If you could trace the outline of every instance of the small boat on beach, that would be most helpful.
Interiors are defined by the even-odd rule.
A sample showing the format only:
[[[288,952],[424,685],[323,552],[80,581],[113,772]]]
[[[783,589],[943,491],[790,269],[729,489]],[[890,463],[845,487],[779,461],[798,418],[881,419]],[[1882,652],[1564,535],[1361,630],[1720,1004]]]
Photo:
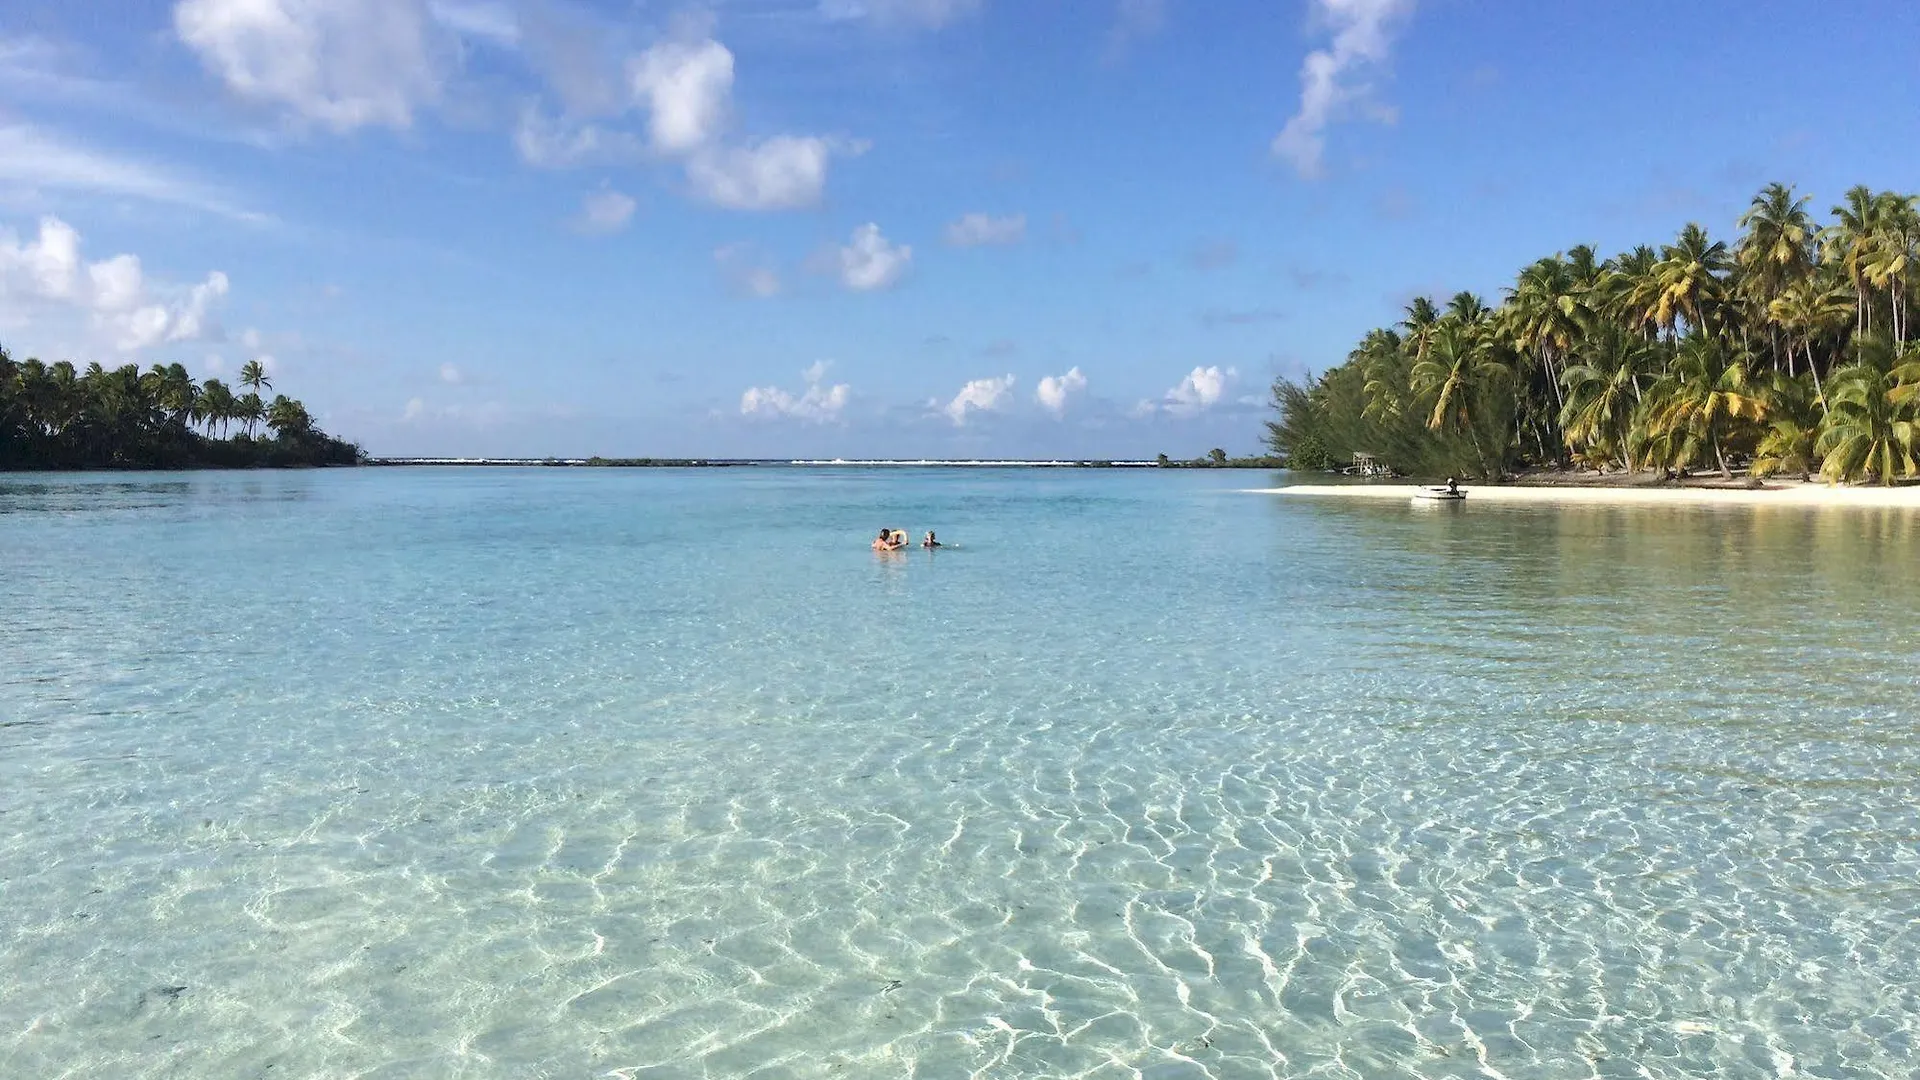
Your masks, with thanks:
[[[1452,488],[1445,486],[1417,488],[1413,494],[1413,499],[1417,502],[1461,502],[1466,498],[1466,492],[1457,488]]]

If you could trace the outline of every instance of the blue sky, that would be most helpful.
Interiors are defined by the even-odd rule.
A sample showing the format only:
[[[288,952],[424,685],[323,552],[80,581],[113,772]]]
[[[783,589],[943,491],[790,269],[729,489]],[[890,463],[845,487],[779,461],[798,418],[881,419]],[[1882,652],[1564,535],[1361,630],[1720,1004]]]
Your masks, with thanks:
[[[21,358],[183,363],[203,377],[267,356],[278,388],[305,400],[328,429],[383,454],[1142,456],[1255,451],[1271,379],[1326,368],[1417,293],[1498,292],[1525,261],[1586,241],[1606,251],[1667,240],[1689,219],[1727,237],[1747,199],[1767,180],[1794,182],[1824,211],[1850,185],[1916,187],[1920,9],[1899,0],[1564,4],[1435,0],[722,0],[702,6],[587,0],[13,0],[0,13],[0,341]]]

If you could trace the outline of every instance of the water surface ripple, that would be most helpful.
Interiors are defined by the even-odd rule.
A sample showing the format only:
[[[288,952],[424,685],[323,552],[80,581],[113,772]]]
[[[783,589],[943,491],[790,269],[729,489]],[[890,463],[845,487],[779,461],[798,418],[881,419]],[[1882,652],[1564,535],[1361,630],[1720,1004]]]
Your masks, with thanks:
[[[749,470],[712,472],[481,469],[0,479],[0,1075],[11,1077],[1660,1077],[1903,1077],[1920,1055],[1920,772],[1912,521],[1894,511],[1337,506],[1236,493],[1240,474]],[[959,549],[876,558],[865,541],[881,524],[940,529]]]

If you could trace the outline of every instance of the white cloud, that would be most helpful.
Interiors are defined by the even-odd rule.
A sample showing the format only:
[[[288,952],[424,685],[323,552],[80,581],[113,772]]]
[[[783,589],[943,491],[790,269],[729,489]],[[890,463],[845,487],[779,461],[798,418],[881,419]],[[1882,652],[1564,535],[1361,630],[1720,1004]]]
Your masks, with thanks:
[[[200,283],[185,287],[149,286],[138,256],[124,253],[89,264],[82,260],[80,234],[67,223],[52,216],[41,219],[36,237],[24,241],[10,229],[0,228],[0,320],[12,324],[31,323],[34,313],[52,307],[84,312],[117,349],[131,353],[164,342],[217,339],[222,335],[212,310],[230,291],[227,275],[214,270]]]
[[[450,362],[439,365],[439,376],[442,382],[452,385],[462,384],[465,378],[464,374],[458,366]]]
[[[711,203],[728,209],[753,210],[791,209],[816,205],[824,188],[832,147],[828,140],[816,137],[776,136],[754,146],[713,148],[698,153],[687,162],[687,174],[697,195]]]
[[[1330,47],[1309,53],[1301,67],[1302,94],[1298,111],[1290,118],[1271,146],[1274,153],[1289,160],[1301,176],[1314,177],[1322,172],[1325,127],[1345,113],[1349,105],[1366,100],[1371,88],[1366,82],[1352,82],[1353,72],[1387,61],[1393,24],[1414,9],[1416,0],[1310,0],[1314,16],[1335,32]],[[1391,110],[1375,109],[1371,113],[1380,119],[1391,119]]]
[[[1076,365],[1063,375],[1042,377],[1036,391],[1036,400],[1045,408],[1057,416],[1063,415],[1070,396],[1084,390],[1088,380]]]
[[[542,168],[568,168],[595,162],[629,160],[641,156],[643,148],[640,140],[633,134],[568,117],[548,117],[536,104],[528,103],[522,107],[513,135],[513,141],[520,158],[527,164]]]
[[[426,411],[426,403],[420,397],[415,397],[408,400],[403,410],[402,419],[408,421],[413,421],[423,416]]]
[[[504,47],[516,46],[520,38],[520,29],[517,17],[511,7],[496,0],[429,0],[428,9],[433,18],[442,25],[467,37],[476,38]]]
[[[734,76],[734,54],[718,41],[707,39],[695,42],[663,41],[631,60],[628,72],[631,88],[636,100],[647,106],[650,113],[650,133],[655,150],[673,155],[689,152],[714,141],[728,120]]]
[[[1195,367],[1180,383],[1167,391],[1159,408],[1178,416],[1191,416],[1207,409],[1219,402],[1237,374],[1235,369],[1216,366]],[[1142,403],[1147,411],[1152,411],[1152,403]]]
[[[21,124],[0,125],[0,181],[28,186],[134,198],[195,209],[250,222],[264,221],[264,216],[235,207],[222,193],[200,183],[151,165],[70,144],[40,129]]]
[[[341,133],[372,124],[407,129],[417,109],[439,100],[452,51],[447,33],[421,0],[179,0],[172,14],[175,33],[236,96],[286,108],[295,116]]]
[[[911,263],[913,249],[907,245],[894,244],[885,238],[877,224],[869,223],[855,229],[847,246],[838,249],[834,254],[835,269],[842,284],[852,291],[870,291],[888,288],[902,277]]]
[[[714,261],[723,275],[734,288],[748,295],[761,298],[768,298],[779,294],[784,286],[779,273],[753,245],[744,242],[726,245],[714,251]]]
[[[584,197],[579,227],[584,232],[603,235],[618,232],[627,226],[637,205],[633,198],[610,187],[604,187]]]
[[[1007,403],[1016,380],[1012,373],[1003,376],[978,379],[968,382],[951,401],[940,410],[957,426],[963,426],[969,414],[978,411],[998,411]]]
[[[1025,239],[1027,224],[1025,214],[1002,217],[996,217],[983,213],[969,213],[949,225],[945,231],[948,244],[961,247],[1017,244]]]
[[[1107,58],[1116,61],[1123,57],[1133,45],[1159,32],[1165,21],[1165,0],[1117,0],[1115,20],[1107,39]]]
[[[803,372],[805,390],[797,396],[783,389],[771,386],[750,388],[741,395],[740,412],[743,416],[775,418],[783,417],[803,420],[814,423],[828,423],[838,421],[850,397],[850,387],[846,384],[825,385],[824,378],[831,363],[819,360]]]
[[[828,19],[870,19],[883,23],[916,25],[931,28],[937,28],[957,19],[978,12],[983,0],[821,0],[820,10]]]

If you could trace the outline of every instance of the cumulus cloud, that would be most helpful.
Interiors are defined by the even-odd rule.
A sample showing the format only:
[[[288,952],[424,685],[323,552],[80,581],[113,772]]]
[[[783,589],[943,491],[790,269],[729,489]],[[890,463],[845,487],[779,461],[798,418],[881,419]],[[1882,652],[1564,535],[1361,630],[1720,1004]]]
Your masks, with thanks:
[[[1196,366],[1181,382],[1166,392],[1158,409],[1177,416],[1190,416],[1209,409],[1220,401],[1237,375],[1236,369],[1216,366]],[[1143,403],[1143,411],[1153,411],[1154,403]]]
[[[465,377],[461,369],[450,361],[439,366],[439,376],[442,382],[452,385],[457,385],[463,382]]]
[[[776,136],[756,145],[713,148],[700,152],[687,161],[687,175],[697,196],[723,208],[746,210],[772,210],[808,207],[818,202],[825,185],[832,148],[830,141],[818,137]]]
[[[957,426],[964,426],[970,413],[983,411],[990,412],[999,410],[1007,404],[1016,381],[1012,373],[1005,376],[976,379],[969,382],[940,410]]]
[[[873,291],[891,287],[905,274],[912,260],[912,247],[902,244],[895,244],[885,238],[877,224],[869,223],[855,229],[848,244],[834,252],[834,264],[837,275],[844,286],[852,291]]]
[[[838,421],[850,397],[850,387],[843,383],[829,386],[824,381],[830,362],[818,361],[803,372],[804,390],[797,395],[775,386],[749,388],[741,395],[740,410],[742,416],[769,418],[792,418],[814,423],[828,423]]]
[[[449,33],[421,0],[182,0],[173,7],[173,27],[180,40],[197,54],[203,66],[240,98],[285,108],[295,116],[341,133],[372,124],[407,129],[418,109],[439,100],[454,53]]]
[[[983,0],[821,0],[820,11],[830,19],[869,19],[883,23],[937,28],[962,17],[972,15],[980,10]]]
[[[1302,177],[1316,177],[1322,173],[1325,129],[1357,103],[1365,102],[1372,88],[1364,81],[1355,81],[1354,76],[1388,60],[1393,26],[1413,10],[1416,0],[1310,0],[1315,18],[1334,32],[1329,47],[1309,53],[1301,68],[1302,93],[1299,108],[1272,142],[1273,153],[1287,159]],[[1376,108],[1371,113],[1379,119],[1392,119],[1391,110]]]
[[[947,226],[946,237],[949,244],[960,247],[1018,244],[1026,238],[1027,222],[1024,214],[998,217],[983,213],[969,213]]]
[[[166,342],[218,339],[222,334],[213,310],[229,292],[230,284],[226,274],[214,270],[201,282],[187,286],[150,285],[137,255],[122,254],[91,263],[84,262],[80,233],[61,219],[51,216],[41,219],[36,236],[25,241],[10,229],[0,228],[0,316],[9,322],[29,322],[34,311],[52,306],[85,313],[116,349],[130,353]]]
[[[771,297],[779,294],[783,286],[779,273],[753,245],[743,242],[723,246],[715,250],[713,258],[720,272],[732,287],[744,294],[761,298]]]
[[[1076,365],[1063,375],[1042,377],[1036,391],[1036,401],[1057,417],[1063,415],[1070,396],[1085,390],[1087,379]]]
[[[613,188],[604,187],[585,196],[578,225],[582,232],[604,235],[618,232],[627,226],[637,205],[633,198]]]
[[[654,45],[630,61],[628,73],[633,95],[650,110],[649,130],[654,148],[662,153],[677,154],[692,151],[716,139],[729,116],[734,75],[734,54],[719,42],[710,38],[694,42],[670,41]]]

